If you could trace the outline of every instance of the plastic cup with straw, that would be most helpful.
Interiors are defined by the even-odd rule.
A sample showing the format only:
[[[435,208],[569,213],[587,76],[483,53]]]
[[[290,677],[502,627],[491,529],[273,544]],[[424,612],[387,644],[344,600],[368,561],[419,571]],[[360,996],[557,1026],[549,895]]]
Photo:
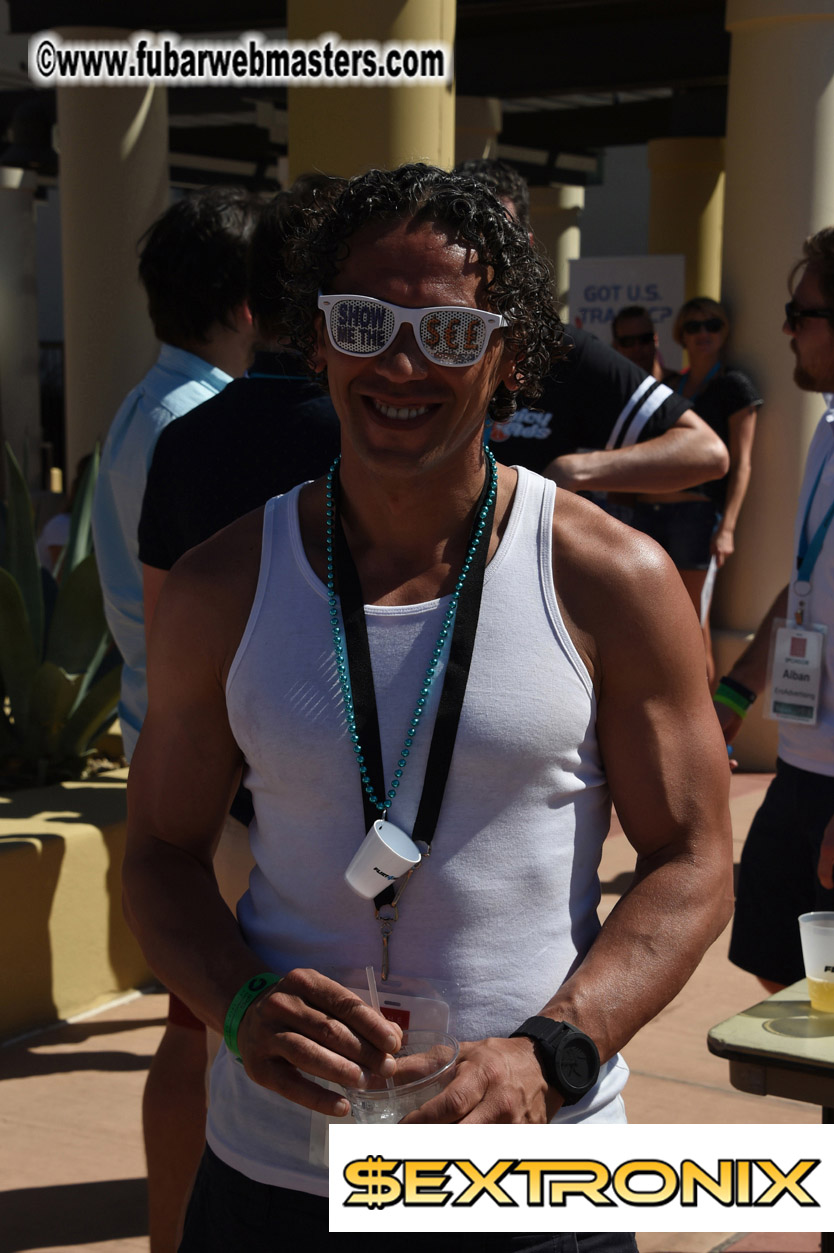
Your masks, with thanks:
[[[407,1115],[438,1094],[454,1076],[459,1049],[458,1041],[446,1033],[430,1030],[409,1030],[403,1032],[403,1043],[397,1054],[396,1078],[386,1078],[384,1087],[359,1089],[344,1086],[355,1122],[360,1123],[398,1123]],[[380,1006],[373,966],[367,965],[366,973],[371,1004],[379,1013]]]

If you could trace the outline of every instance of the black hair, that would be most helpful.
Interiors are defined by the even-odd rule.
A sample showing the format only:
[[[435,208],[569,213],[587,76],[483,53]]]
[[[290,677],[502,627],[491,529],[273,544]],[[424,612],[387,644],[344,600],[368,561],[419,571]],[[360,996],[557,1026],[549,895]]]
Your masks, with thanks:
[[[281,322],[283,299],[282,285],[287,279],[286,248],[295,228],[311,223],[314,217],[344,189],[347,180],[314,172],[301,174],[289,189],[279,192],[264,206],[253,234],[249,254],[249,307],[260,331],[268,329],[269,338],[274,341],[285,339],[288,332]]]
[[[139,239],[139,275],[147,293],[149,313],[158,339],[176,346],[205,342],[214,323],[228,326],[231,312],[247,298],[247,250],[263,198],[238,187],[211,187],[190,192],[167,209]]]
[[[421,164],[408,164],[391,171],[374,170],[350,180],[336,200],[318,207],[315,213],[292,217],[285,252],[286,273],[276,281],[267,334],[286,328],[295,347],[311,363],[318,343],[319,318],[317,294],[326,291],[350,250],[350,238],[369,223],[401,220],[436,223],[446,228],[455,241],[472,249],[487,273],[485,289],[489,309],[506,316],[505,345],[515,359],[515,376],[528,400],[540,395],[542,380],[558,355],[561,324],[551,295],[549,267],[530,247],[526,232],[509,217],[493,194],[473,177]],[[507,420],[516,407],[513,393],[501,383],[490,403],[490,414],[496,421]]]
[[[646,308],[640,305],[630,305],[622,308],[618,311],[611,323],[611,329],[612,337],[616,339],[617,333],[617,326],[621,321],[639,317],[646,318],[651,324],[652,320]]]
[[[789,278],[789,287],[792,293],[799,272],[809,267],[818,281],[827,308],[834,308],[834,227],[827,227],[806,238],[803,247],[803,257],[792,268]]]
[[[531,229],[530,216],[530,194],[527,182],[513,165],[503,160],[488,158],[474,158],[458,163],[454,172],[468,174],[487,186],[499,200],[509,199],[514,207],[516,217],[521,227],[529,233]]]

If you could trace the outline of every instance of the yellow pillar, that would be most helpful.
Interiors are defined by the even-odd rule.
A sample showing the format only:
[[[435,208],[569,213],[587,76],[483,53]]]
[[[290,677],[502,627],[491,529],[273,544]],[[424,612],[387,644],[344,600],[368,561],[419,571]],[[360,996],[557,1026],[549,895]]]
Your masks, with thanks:
[[[554,187],[535,187],[530,189],[531,203],[531,223],[537,243],[549,258],[554,268],[554,293],[561,304],[567,306],[569,298],[569,262],[580,257],[580,220],[585,198],[584,188],[580,186],[561,185]],[[562,312],[563,317],[568,317],[566,307]]]
[[[800,391],[792,381],[792,357],[782,328],[787,276],[807,235],[834,223],[834,3],[830,0],[728,0],[725,22],[732,35],[726,146],[726,199],[722,288],[734,323],[730,357],[752,375],[764,399],[757,434],[751,483],[736,535],[736,553],[718,581],[715,619],[725,630],[717,641],[719,674],[727,667],[791,573],[793,521],[807,447],[824,405],[820,396]],[[749,718],[741,740],[742,761],[760,768],[772,767],[775,724]]]
[[[422,161],[449,169],[454,163],[454,84],[434,81],[414,85],[378,86],[373,85],[300,87],[288,88],[289,166],[291,180],[310,169],[347,177],[374,167],[390,168],[409,161]],[[446,43],[451,50],[454,40],[455,0],[353,0],[349,5],[332,0],[288,0],[288,38],[312,40],[327,32],[335,32],[342,41],[388,41]]]
[[[721,257],[724,189],[724,145],[722,139],[695,137],[655,139],[648,143],[650,179],[649,250],[652,254],[683,254],[685,258],[685,294],[687,299],[699,295],[706,295],[718,299],[720,295]]]
[[[70,480],[77,460],[91,449],[96,439],[103,439],[122,399],[152,363],[157,349],[137,271],[137,240],[169,202],[166,89],[92,86],[57,88],[63,270],[67,444],[67,469]],[[111,32],[74,32],[73,37],[107,37]]]
[[[502,128],[502,109],[500,99],[493,97],[467,97],[457,96],[455,104],[455,163],[476,159],[495,159],[497,151],[497,140]]]

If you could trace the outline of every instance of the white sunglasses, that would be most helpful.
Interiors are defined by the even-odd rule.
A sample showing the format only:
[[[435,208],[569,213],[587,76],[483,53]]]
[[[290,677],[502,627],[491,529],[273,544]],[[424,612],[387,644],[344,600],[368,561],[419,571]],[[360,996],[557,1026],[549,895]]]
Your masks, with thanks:
[[[389,346],[404,323],[410,325],[423,354],[433,363],[445,366],[464,367],[478,362],[486,350],[492,330],[509,325],[505,316],[457,305],[423,308],[404,308],[369,297],[356,295],[323,295],[319,292],[318,307],[324,312],[329,339],[334,349],[349,355],[364,357],[379,355]]]

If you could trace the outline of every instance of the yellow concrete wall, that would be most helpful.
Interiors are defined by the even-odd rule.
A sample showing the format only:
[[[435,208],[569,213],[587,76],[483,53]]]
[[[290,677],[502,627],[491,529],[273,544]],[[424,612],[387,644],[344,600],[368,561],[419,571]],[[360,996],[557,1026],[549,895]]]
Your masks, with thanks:
[[[120,770],[93,781],[22,791],[0,798],[0,1040],[96,1007],[127,989],[150,983],[153,977],[122,915],[120,878],[125,838],[125,791],[127,770]]]
[[[152,364],[159,350],[147,312],[147,300],[138,278],[137,241],[169,203],[167,99],[165,87],[63,86],[56,91],[60,159],[61,223],[66,375],[66,464],[70,481],[78,458],[91,451],[97,439],[103,441],[121,401]],[[72,38],[106,38],[114,32],[73,30]]]
[[[551,187],[530,188],[530,214],[531,224],[537,244],[548,257],[553,266],[554,293],[559,303],[566,306],[569,299],[569,265],[571,260],[579,259],[581,252],[581,234],[580,223],[585,200],[585,188],[577,186],[562,185]],[[559,311],[565,319],[569,321],[569,311],[567,307]]]
[[[724,188],[724,140],[718,138],[690,137],[651,140],[648,146],[648,161],[651,177],[649,225],[649,251],[654,254],[683,254],[685,258],[685,299],[705,295],[720,300]]]
[[[450,169],[455,160],[455,132],[454,83],[417,85],[289,87],[288,92],[289,163],[291,179],[311,169],[347,178],[372,168],[392,168],[409,161],[420,161]],[[289,38],[313,40],[325,32],[335,32],[344,40],[413,41],[454,44],[455,6],[452,0],[353,0],[349,6],[329,0],[287,0]]]

